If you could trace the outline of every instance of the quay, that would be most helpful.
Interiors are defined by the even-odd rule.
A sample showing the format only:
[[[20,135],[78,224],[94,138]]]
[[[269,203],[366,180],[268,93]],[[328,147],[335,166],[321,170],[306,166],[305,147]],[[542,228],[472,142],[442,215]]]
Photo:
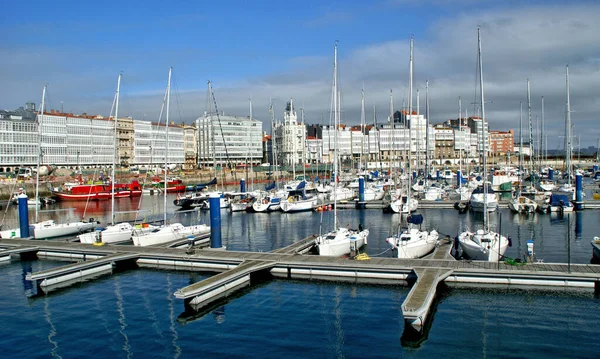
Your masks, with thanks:
[[[307,255],[314,245],[314,235],[287,246],[270,252],[245,252],[211,249],[154,247],[116,246],[100,246],[62,241],[36,241],[20,239],[0,239],[0,257],[33,256],[76,262],[48,270],[27,274],[27,279],[34,281],[39,288],[46,292],[100,276],[110,274],[117,265],[126,270],[141,267],[191,271],[221,272],[206,279],[175,291],[175,297],[183,300],[185,306],[198,310],[244,287],[253,286],[255,278],[326,280],[397,285],[413,285],[402,306],[402,311],[408,327],[421,333],[429,317],[439,284],[443,282],[449,286],[469,286],[492,285],[507,287],[514,286],[567,288],[585,288],[593,290],[596,295],[600,294],[600,266],[589,264],[539,263],[522,263],[518,265],[474,261],[456,260],[450,255],[453,242],[446,237],[432,254],[422,259],[403,259],[374,257],[367,260]]]

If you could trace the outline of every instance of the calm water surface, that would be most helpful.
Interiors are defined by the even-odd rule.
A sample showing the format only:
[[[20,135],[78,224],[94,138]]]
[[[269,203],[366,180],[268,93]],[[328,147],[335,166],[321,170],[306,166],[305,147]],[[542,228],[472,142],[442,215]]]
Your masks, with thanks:
[[[421,342],[415,343],[405,338],[401,306],[410,288],[323,282],[274,280],[262,283],[219,305],[196,315],[184,311],[183,303],[172,295],[178,289],[213,274],[162,271],[142,269],[124,272],[47,294],[41,293],[25,279],[25,273],[60,266],[65,262],[41,261],[14,261],[0,266],[0,354],[8,358],[135,357],[274,357],[349,357],[412,357],[416,358],[447,357],[546,357],[595,358],[600,348],[596,329],[600,319],[600,302],[591,291],[548,291],[513,289],[508,290],[443,288],[430,330]],[[600,234],[600,211],[588,210],[567,217],[547,214],[517,215],[503,210],[491,217],[492,224],[514,239],[507,256],[522,257],[526,250],[525,240],[534,239],[537,257],[547,262],[567,262],[570,247],[572,263],[590,263],[592,237]],[[332,227],[332,213],[263,214],[229,213],[222,211],[223,243],[228,249],[246,251],[270,251]],[[355,227],[361,222],[371,230],[367,252],[371,255],[394,256],[383,239],[398,228],[400,216],[383,214],[380,210],[339,210],[340,224]],[[460,229],[481,226],[481,219],[473,214],[460,215],[455,210],[420,210],[425,217],[424,226],[454,236]],[[64,220],[85,216],[107,221],[111,202],[100,202],[87,207],[71,203],[60,206],[69,210],[41,213],[41,218]],[[169,218],[185,223],[208,223],[208,213],[196,212],[173,215],[172,197],[167,203]],[[146,219],[162,217],[162,197],[144,197],[142,205]],[[128,211],[139,206],[136,200],[122,199],[117,202],[118,211]],[[6,223],[16,222],[16,214],[9,209]],[[133,214],[119,214],[116,219],[133,219]]]

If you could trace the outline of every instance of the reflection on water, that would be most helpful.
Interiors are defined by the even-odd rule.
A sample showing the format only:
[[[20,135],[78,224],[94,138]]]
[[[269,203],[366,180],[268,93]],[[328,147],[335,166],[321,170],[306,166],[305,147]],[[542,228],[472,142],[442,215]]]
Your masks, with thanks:
[[[51,354],[53,358],[62,358],[58,353],[59,348],[58,343],[54,338],[57,334],[56,329],[52,321],[51,314],[49,308],[49,304],[50,298],[46,297],[44,301],[44,314],[46,321],[49,325],[49,332],[47,338],[48,342],[52,345]]]
[[[128,336],[126,333],[127,325],[125,318],[123,303],[123,298],[121,292],[120,280],[117,276],[114,281],[115,294],[117,301],[117,308],[119,325],[119,332],[123,338],[122,350],[126,353],[127,359],[132,357],[131,347]]]

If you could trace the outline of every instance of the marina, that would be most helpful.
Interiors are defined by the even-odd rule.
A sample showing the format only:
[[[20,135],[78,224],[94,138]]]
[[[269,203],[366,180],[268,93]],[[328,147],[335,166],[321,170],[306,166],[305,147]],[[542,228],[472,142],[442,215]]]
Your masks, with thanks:
[[[54,259],[71,261],[75,263],[38,272],[27,273],[26,280],[30,281],[43,292],[50,292],[112,273],[118,267],[120,271],[137,268],[154,268],[167,270],[220,272],[218,274],[174,291],[175,297],[197,312],[228,298],[244,288],[251,288],[257,279],[312,280],[321,280],[362,284],[410,285],[411,289],[401,307],[406,327],[412,338],[426,335],[427,325],[432,321],[431,308],[435,303],[437,289],[440,283],[450,286],[488,286],[540,288],[581,288],[589,290],[596,295],[600,295],[600,266],[592,264],[571,263],[547,262],[498,263],[457,260],[450,254],[455,250],[455,242],[449,235],[440,241],[434,252],[423,259],[403,259],[371,257],[366,260],[317,256],[309,254],[315,247],[315,234],[300,240],[288,240],[289,245],[267,252],[233,251],[222,248],[208,248],[208,234],[191,241],[180,240],[162,245],[143,247],[123,245],[111,246],[99,246],[57,240],[35,241],[15,239],[0,239],[0,256],[5,262],[12,257]],[[426,207],[422,210],[449,211],[444,203],[439,206]],[[225,210],[217,210],[218,214],[230,219],[233,214],[227,215]],[[374,210],[359,209],[359,213],[370,213]],[[258,214],[244,214],[240,216],[262,216]],[[285,213],[279,216],[299,216]],[[452,210],[455,216],[461,215]]]
[[[437,330],[441,307],[452,288],[463,291],[467,288],[501,288],[509,293],[498,293],[493,296],[512,296],[524,287],[530,290],[580,293],[584,291],[594,297],[600,276],[600,267],[589,263],[592,247],[583,239],[599,228],[589,220],[598,216],[597,210],[590,209],[569,215],[547,214],[514,215],[502,206],[499,210],[503,215],[503,233],[513,237],[514,244],[506,253],[513,258],[524,252],[526,238],[534,238],[536,242],[536,256],[545,260],[519,265],[457,260],[450,255],[453,240],[443,239],[434,252],[424,259],[400,260],[392,257],[383,238],[398,222],[400,215],[384,214],[380,208],[357,210],[340,208],[339,215],[343,223],[361,221],[371,230],[371,239],[366,250],[372,258],[363,261],[346,258],[323,257],[309,254],[314,243],[314,226],[322,215],[324,223],[331,220],[332,212],[270,213],[228,213],[224,208],[221,212],[223,244],[227,250],[207,248],[210,240],[205,236],[191,252],[186,241],[179,241],[180,249],[163,246],[137,247],[128,245],[104,246],[85,245],[66,240],[37,241],[2,239],[0,245],[5,253],[13,257],[12,263],[21,256],[25,264],[33,257],[52,264],[54,260],[74,262],[65,266],[59,262],[52,267],[27,272],[24,279],[33,285],[36,296],[62,298],[73,286],[78,291],[103,285],[107,277],[120,277],[136,272],[158,269],[166,275],[174,270],[183,273],[214,273],[195,278],[194,282],[170,288],[168,296],[175,299],[174,305],[180,307],[182,324],[197,321],[225,305],[229,306],[245,297],[251,298],[269,283],[306,281],[320,286],[320,282],[369,288],[407,288],[395,309],[402,315],[397,319],[405,323],[400,335],[404,346],[418,345],[427,347],[431,333]],[[459,214],[457,210],[440,207],[419,210],[425,215],[425,225],[435,227],[442,233],[456,233],[458,228],[445,218],[457,219],[465,225],[478,217],[473,213]],[[208,221],[208,212],[198,211],[174,212],[169,200],[167,211],[184,224]],[[564,251],[564,240],[559,244],[569,226],[574,231],[570,265]],[[162,212],[162,199],[154,197],[143,202],[158,218]],[[106,203],[90,213],[104,223]],[[117,201],[120,211],[127,212],[128,205],[136,203],[126,199]],[[542,235],[540,228],[558,226],[550,241],[547,232]],[[55,212],[42,212],[42,216],[52,217]],[[498,225],[496,216],[491,216],[492,223]]]
[[[589,61],[599,49],[594,41],[600,5],[583,2],[519,4],[476,2],[468,6],[390,1],[374,5],[352,0],[329,6],[308,6],[304,3],[250,4],[212,4],[209,11],[194,3],[174,7],[150,2],[133,11],[84,2],[65,6],[9,4],[5,29],[7,58],[21,60],[4,63],[6,82],[0,119],[0,353],[7,358],[163,357],[266,358],[443,358],[596,358],[600,349],[597,332],[600,321],[600,138],[597,134],[594,81],[600,73]],[[116,49],[119,56],[106,55],[108,47]],[[154,31],[147,24],[167,24]],[[199,48],[196,34],[206,34]],[[81,14],[91,14],[83,27]]]

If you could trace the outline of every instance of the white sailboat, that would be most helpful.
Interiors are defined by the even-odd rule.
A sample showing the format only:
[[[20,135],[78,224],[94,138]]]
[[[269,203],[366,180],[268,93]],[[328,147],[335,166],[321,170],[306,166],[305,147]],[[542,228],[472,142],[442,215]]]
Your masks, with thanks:
[[[337,209],[337,199],[334,194],[334,230],[325,234],[320,234],[315,240],[319,255],[326,256],[340,256],[345,255],[357,250],[367,243],[369,230],[361,227],[357,230],[353,230],[348,228],[338,228]],[[335,131],[334,140],[334,148],[335,152],[334,161],[334,172],[337,176],[339,169],[338,160],[339,162],[339,149],[337,140],[339,120],[339,107],[337,83],[337,42],[334,47],[334,68],[333,91],[332,90],[333,100],[334,126]],[[334,193],[337,187],[337,180],[334,180]]]
[[[575,200],[575,187],[571,184],[572,176],[572,168],[571,164],[572,150],[572,140],[570,110],[570,85],[569,80],[568,65],[566,68],[566,96],[567,96],[565,124],[565,153],[566,175],[566,180],[568,181],[558,188],[558,192],[567,193],[571,200]]]
[[[92,230],[96,227],[97,222],[91,219],[87,222],[82,221],[63,223],[57,223],[53,220],[48,220],[39,222],[39,215],[38,206],[35,206],[35,216],[34,223],[30,225],[31,232],[30,235],[35,239],[45,239],[72,235],[86,232]],[[44,114],[45,98],[47,86],[43,86],[42,101],[38,118],[38,143],[39,153],[37,165],[35,203],[39,203],[39,186],[40,162],[42,153],[41,144],[42,119]],[[21,238],[20,228],[15,229],[0,231],[0,238]]]
[[[467,230],[461,233],[458,237],[463,254],[472,259],[477,260],[483,260],[493,262],[498,262],[504,254],[509,244],[508,239],[504,236],[489,229],[488,220],[489,214],[487,208],[487,194],[489,185],[484,178],[483,189],[483,215],[484,219],[483,228],[473,232]],[[478,55],[480,95],[482,116],[482,123],[485,124],[485,106],[483,82],[483,76],[481,52],[481,45],[480,30],[478,27]],[[483,172],[487,171],[486,136],[483,136]]]
[[[387,207],[387,210],[390,210],[395,213],[409,214],[417,210],[419,201],[411,196],[411,174],[406,171],[404,177],[407,182],[407,195],[400,195],[394,198],[393,195],[391,201]],[[413,38],[411,35],[410,44],[409,75],[408,107],[408,116],[412,117],[412,93],[413,71]],[[411,153],[412,149],[410,144],[411,140],[410,130],[409,129],[408,144],[408,163],[410,166],[411,158]],[[391,126],[391,130],[393,133],[394,127],[393,113],[392,112],[390,122]],[[408,129],[406,122],[405,124],[405,134]],[[405,114],[405,119],[407,118]]]
[[[520,133],[519,165],[519,174],[520,176],[518,189],[516,197],[509,202],[508,206],[513,212],[522,213],[534,213],[536,210],[538,205],[535,201],[529,198],[522,195],[523,180],[522,160],[523,156],[522,149],[522,104],[521,102],[520,113],[520,128],[519,135]],[[530,94],[529,79],[528,81],[527,92],[528,102],[530,102]]]
[[[388,244],[397,251],[397,258],[402,258],[411,259],[420,258],[432,252],[438,242],[439,234],[435,229],[430,231],[421,230],[420,226],[423,221],[423,216],[419,214],[415,215],[409,215],[407,218],[408,228],[401,232],[385,239]]]
[[[210,226],[203,224],[191,226],[184,226],[180,223],[175,223],[167,224],[167,191],[164,191],[164,212],[163,225],[150,231],[142,229],[134,229],[132,237],[133,243],[137,246],[147,246],[161,244],[180,239],[183,239],[191,236],[195,237],[200,235],[210,233]],[[166,100],[165,140],[166,146],[165,151],[164,178],[165,184],[168,183],[167,173],[168,175],[169,131],[169,117],[170,95],[171,78],[172,68],[169,71],[167,88],[165,96]]]

